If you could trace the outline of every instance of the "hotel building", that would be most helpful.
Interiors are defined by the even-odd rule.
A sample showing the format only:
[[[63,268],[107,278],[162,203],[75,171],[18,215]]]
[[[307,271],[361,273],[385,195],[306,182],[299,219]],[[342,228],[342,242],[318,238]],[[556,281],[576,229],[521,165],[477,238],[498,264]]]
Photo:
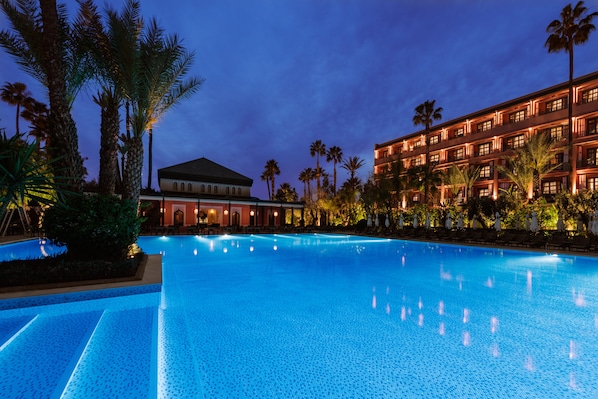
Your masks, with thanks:
[[[480,174],[472,189],[471,196],[497,198],[501,189],[508,189],[513,183],[496,168],[506,163],[505,158],[512,154],[512,150],[522,146],[533,135],[545,132],[555,140],[562,141],[562,150],[555,155],[554,164],[562,165],[541,180],[542,195],[551,196],[565,189],[575,193],[581,190],[593,190],[598,188],[598,71],[578,78],[573,81],[572,133],[573,159],[568,159],[568,82],[562,83],[431,127],[429,136],[430,144],[429,148],[430,160],[441,171],[445,171],[453,165],[470,165],[482,168]],[[387,175],[391,164],[400,160],[406,170],[411,167],[426,164],[425,130],[421,130],[380,144],[376,144],[374,150],[374,172],[377,179]],[[439,188],[441,202],[450,196],[450,190],[444,186]],[[421,194],[414,191],[408,200],[419,201]],[[569,181],[570,172],[574,179]]]
[[[176,228],[194,226],[216,226],[229,229],[239,229],[247,227],[279,227],[287,225],[299,225],[303,217],[304,204],[300,202],[287,202],[264,200],[251,196],[252,179],[205,158],[201,158],[157,170],[160,193],[141,195],[141,202],[145,204],[142,213],[145,218],[147,227],[171,226]]]

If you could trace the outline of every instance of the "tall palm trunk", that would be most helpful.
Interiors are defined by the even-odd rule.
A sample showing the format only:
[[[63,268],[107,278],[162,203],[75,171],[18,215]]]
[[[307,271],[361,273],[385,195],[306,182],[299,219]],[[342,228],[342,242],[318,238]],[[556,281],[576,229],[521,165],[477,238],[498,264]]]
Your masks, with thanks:
[[[148,145],[148,172],[147,189],[151,189],[152,178],[153,158],[153,128],[150,124],[148,131],[149,138]]]
[[[56,4],[56,0],[40,0],[40,3],[44,33],[42,37],[45,59],[52,62],[46,62],[47,68],[47,80],[50,109],[48,120],[50,141],[52,145],[48,148],[51,158],[58,160],[54,163],[54,170],[58,170],[60,174],[69,178],[69,188],[74,192],[81,192],[83,185],[83,162],[78,149],[78,141],[76,125],[70,113],[70,109],[67,97],[66,77],[65,66],[62,58],[61,39],[59,33],[59,22]]]
[[[127,153],[123,179],[124,190],[123,191],[123,199],[129,199],[138,204],[142,181],[143,153],[142,135],[134,135],[129,141],[129,145]]]
[[[573,72],[574,64],[573,49],[573,45],[571,44],[568,51],[569,55],[569,65],[568,98],[568,147],[569,169],[569,185],[568,189],[570,190],[573,188],[575,175],[574,171],[576,167],[574,156],[575,154],[573,143],[573,124],[572,119],[573,97]]]
[[[117,182],[118,166],[118,140],[120,125],[119,104],[115,97],[108,93],[103,93],[101,100],[101,138],[100,161],[99,184],[99,194],[114,195]]]

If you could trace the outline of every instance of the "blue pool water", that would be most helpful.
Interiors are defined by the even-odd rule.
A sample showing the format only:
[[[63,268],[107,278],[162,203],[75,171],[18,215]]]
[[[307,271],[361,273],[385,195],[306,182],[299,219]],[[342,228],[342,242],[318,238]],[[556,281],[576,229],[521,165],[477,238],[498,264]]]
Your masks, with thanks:
[[[0,392],[2,397],[129,398],[593,398],[598,397],[598,266],[595,258],[479,248],[338,235],[263,235],[255,236],[169,237],[142,237],[139,244],[146,252],[163,254],[163,292],[9,309],[0,312]]]

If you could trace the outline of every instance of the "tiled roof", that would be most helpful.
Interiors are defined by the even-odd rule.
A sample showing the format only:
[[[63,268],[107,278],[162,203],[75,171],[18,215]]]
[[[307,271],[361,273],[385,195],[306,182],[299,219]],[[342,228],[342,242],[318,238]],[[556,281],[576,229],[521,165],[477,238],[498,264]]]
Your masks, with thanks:
[[[216,183],[240,185],[243,186],[252,186],[253,180],[203,157],[198,159],[160,169],[158,169],[158,178],[179,179],[190,181],[195,181]]]

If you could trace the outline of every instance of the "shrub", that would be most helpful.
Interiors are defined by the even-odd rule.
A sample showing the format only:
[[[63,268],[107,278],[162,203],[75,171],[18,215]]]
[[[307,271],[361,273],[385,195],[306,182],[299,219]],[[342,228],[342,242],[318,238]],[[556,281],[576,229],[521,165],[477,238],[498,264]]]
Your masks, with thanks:
[[[137,214],[137,205],[131,201],[121,200],[114,196],[91,195],[93,196],[69,196],[63,204],[53,206],[44,213],[43,224],[48,238],[58,245],[66,245],[69,259],[86,260],[95,259],[113,261],[125,259],[130,246],[136,242],[140,229],[140,220]]]

